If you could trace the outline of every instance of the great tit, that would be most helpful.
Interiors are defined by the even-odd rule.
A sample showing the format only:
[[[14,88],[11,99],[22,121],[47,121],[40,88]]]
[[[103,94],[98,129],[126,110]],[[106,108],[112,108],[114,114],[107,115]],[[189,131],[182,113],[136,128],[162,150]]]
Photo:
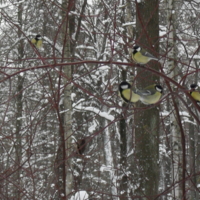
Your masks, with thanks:
[[[124,101],[128,103],[130,102],[134,103],[138,101],[140,98],[140,96],[134,92],[136,91],[132,89],[131,90],[131,86],[128,82],[124,81],[120,83],[119,88],[119,92],[121,97]]]
[[[37,36],[31,40],[31,43],[35,45],[38,49],[42,47],[42,39],[41,35],[37,34],[39,35],[35,35]]]
[[[158,60],[157,58],[152,55],[144,49],[143,49],[139,46],[137,45],[133,47],[132,57],[133,61],[139,64],[143,64],[142,65],[146,64],[151,60]]]
[[[198,89],[199,88],[197,84],[192,84],[190,85],[191,91],[190,89],[190,94],[193,98],[195,100],[198,102],[200,102],[200,93]]]
[[[139,90],[135,92],[140,96],[140,101],[145,104],[148,105],[157,103],[161,97],[163,90],[162,86],[156,84],[152,84],[154,85],[151,85],[147,87],[142,90]]]

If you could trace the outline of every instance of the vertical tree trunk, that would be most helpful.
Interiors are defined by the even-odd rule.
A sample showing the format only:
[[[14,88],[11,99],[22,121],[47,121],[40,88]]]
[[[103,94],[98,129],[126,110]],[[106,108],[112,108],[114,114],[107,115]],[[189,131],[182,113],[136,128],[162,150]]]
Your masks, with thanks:
[[[66,88],[65,86],[64,95],[64,109],[68,111],[66,113],[65,111],[64,126],[65,151],[66,153],[65,161],[66,181],[66,185],[65,192],[66,190],[66,195],[69,195],[72,191],[73,187],[72,164],[72,160],[71,156],[73,148],[72,147],[72,107],[71,96],[72,88],[71,84],[72,76],[72,66],[68,65],[68,66],[64,67],[64,72],[66,77],[65,82]],[[65,30],[63,34],[64,43],[63,50],[63,54],[64,58],[68,58],[72,57],[73,59],[74,51],[74,45],[72,41],[72,34],[74,33],[75,29],[75,20],[74,16],[69,14],[69,13],[75,9],[75,1],[64,0],[63,2],[63,6],[65,13],[65,19],[66,21],[65,26]]]
[[[127,136],[126,125],[127,127],[126,121],[123,115],[124,114],[121,114],[120,125],[120,129],[119,127],[120,133],[120,164],[124,172],[125,170],[126,172],[127,164]],[[126,175],[127,174],[123,174],[121,179],[120,186],[120,200],[127,198],[128,180],[128,179]]]
[[[66,167],[65,165],[66,171],[66,195],[70,194],[73,188],[72,166],[71,154],[72,152],[72,109],[71,94],[71,90],[72,88],[70,83],[66,81],[66,83],[67,85],[65,89],[64,96],[64,109],[68,111],[65,114],[64,128],[65,148],[66,154],[65,161]],[[69,78],[68,79],[69,81],[72,77],[72,73],[71,66],[68,66],[64,68],[65,75]],[[68,52],[69,48],[68,44],[67,46],[68,46],[66,51],[66,57],[69,57],[67,54],[69,55],[70,52]]]
[[[108,125],[107,119],[102,119],[103,121],[103,127],[108,127],[105,130],[104,135],[103,133],[104,147],[105,161],[106,167],[109,169],[108,174],[109,172],[108,178],[108,182],[110,187],[111,185],[110,192],[112,195],[113,196],[112,199],[114,200],[118,199],[115,196],[117,195],[116,186],[117,186],[116,179],[114,173],[114,166],[113,155],[111,143],[110,133]],[[108,112],[106,106],[105,107],[104,105],[103,110],[105,113]]]
[[[161,179],[163,179],[163,181],[162,185],[164,189],[166,189],[170,187],[172,181],[171,180],[172,175],[171,174],[172,170],[172,166],[171,159],[169,156],[164,156],[164,158],[161,165],[162,165],[163,169],[163,174],[161,175]],[[164,128],[166,129],[164,130],[163,131],[164,135],[163,136],[167,138],[164,140],[163,141],[166,148],[166,152],[170,152],[171,150],[171,124],[167,124]],[[166,104],[166,110],[170,110],[170,108],[171,102],[167,101]],[[163,198],[163,200],[168,200],[169,197],[167,193]],[[171,196],[171,193],[170,194]]]
[[[57,179],[57,186],[59,189],[59,195],[58,199],[65,199],[70,197],[73,189],[73,179],[72,172],[73,174],[72,165],[72,157],[71,157],[73,149],[72,146],[72,109],[71,94],[72,86],[71,88],[72,74],[72,66],[68,65],[59,69],[64,71],[65,77],[63,81],[65,86],[64,91],[64,97],[62,104],[60,104],[60,110],[65,112],[60,115],[60,128],[59,132],[60,140],[59,147],[57,152],[57,156],[55,162],[55,168]],[[74,31],[75,26],[75,22],[73,17],[69,15],[69,12],[74,9],[74,5],[75,1],[63,0],[62,3],[62,14],[61,12],[63,24],[62,35],[63,44],[62,61],[60,62],[65,62],[67,58],[73,57],[72,35]]]
[[[128,198],[129,193],[128,192],[128,187],[129,189],[128,182],[128,176],[123,172],[126,172],[128,170],[127,157],[127,152],[128,146],[127,148],[128,143],[127,128],[129,126],[126,121],[127,105],[128,104],[124,103],[122,105],[122,111],[119,123],[120,139],[120,164],[122,171],[122,173],[119,188],[119,199],[122,200]],[[124,24],[132,21],[134,16],[133,15],[132,9],[132,5],[130,0],[127,0],[126,2],[126,6],[123,10],[122,18],[121,19],[121,23]],[[125,30],[124,28],[124,35],[125,35],[129,36],[125,39],[129,38],[128,39],[131,44],[133,40],[133,27],[131,26],[127,26]],[[131,81],[129,77],[127,77],[127,70],[122,69],[124,70],[121,71],[120,83],[122,81]],[[128,50],[127,52],[125,47],[125,53],[128,54],[129,52]]]
[[[146,196],[150,199],[154,198],[158,191],[159,175],[159,169],[158,162],[159,154],[158,150],[159,142],[159,106],[150,109],[142,110],[135,115],[135,123],[136,129],[135,129],[136,161],[138,164],[138,187],[136,190],[136,194],[142,196]],[[158,16],[159,6],[159,0],[144,0],[139,3],[136,3],[136,7],[137,17],[136,22],[137,38],[136,43],[142,47],[146,49],[156,56],[156,52],[158,52],[159,46],[159,20]],[[144,69],[138,68],[137,71],[138,76],[137,83],[137,88],[143,88],[147,86],[155,83],[159,83],[159,77],[149,72]],[[159,63],[155,61],[151,61],[147,66],[159,71]],[[144,106],[142,103],[140,106]]]
[[[190,169],[190,174],[193,175],[196,173],[196,164],[195,147],[196,149],[195,141],[196,137],[195,139],[195,128],[193,123],[189,123],[189,159],[190,163],[189,161]],[[197,193],[199,192],[196,192],[196,188],[195,189],[194,185],[196,186],[196,178],[194,175],[192,178],[191,176],[191,180],[190,184],[191,188],[193,188],[190,193],[191,199],[198,199]],[[193,122],[194,122],[193,118],[190,118],[190,121]]]
[[[197,184],[198,176],[194,175],[199,171],[200,162],[199,161],[199,151],[200,153],[199,140],[200,142],[199,134],[195,134],[198,133],[199,133],[199,129],[198,122],[195,123],[195,121],[193,117],[190,117],[189,120],[189,160],[190,170],[190,174],[195,176],[193,176],[191,177],[190,186],[192,188],[190,193],[189,193],[191,197],[191,200],[195,199],[199,199],[199,193],[196,188]],[[199,68],[199,58],[198,60],[194,60],[196,70],[200,69]],[[196,73],[194,79],[194,83],[198,83],[198,73]],[[197,112],[196,110],[196,115],[199,116],[198,110]],[[195,112],[195,107],[193,109]],[[197,124],[197,128],[196,126],[195,124]],[[188,103],[189,105],[189,102]]]
[[[200,168],[200,134],[197,134],[196,137],[196,154],[195,161],[196,165],[195,166],[196,172],[199,172]],[[196,177],[195,175],[195,180],[194,185],[196,182],[195,189],[198,184],[198,189],[199,189],[200,180],[198,174]],[[196,199],[200,199],[200,196],[199,191],[200,190],[196,190]],[[200,131],[200,127],[198,123],[196,129],[195,133],[199,133]],[[200,118],[200,114],[198,113],[199,118]]]
[[[23,95],[22,94],[23,84],[24,78],[19,75],[18,77],[17,86],[17,92],[18,94],[16,98],[16,134],[15,149],[15,167],[19,169],[16,170],[15,185],[16,183],[14,195],[16,199],[21,199],[21,194],[20,190],[21,180],[20,173],[21,175],[21,169],[22,153],[22,144],[21,137],[22,119],[22,110],[23,106],[22,99]]]
[[[125,108],[121,110],[124,112],[122,112],[119,124],[120,138],[120,163],[122,170],[123,171],[127,171],[124,169],[127,169],[127,129],[126,131],[127,125],[126,120],[124,114],[125,116],[127,106],[126,103],[123,103],[122,107]],[[120,200],[122,200],[125,198],[127,198],[128,192],[128,179],[126,174],[122,174],[122,177],[120,181]],[[122,76],[122,80],[126,80],[127,78],[127,74],[126,70],[122,70],[121,75]]]
[[[14,147],[15,147],[15,167],[19,169],[16,170],[15,179],[16,183],[15,181],[14,197],[17,199],[21,199],[21,194],[20,190],[21,180],[20,173],[21,175],[21,170],[22,152],[21,130],[22,128],[22,119],[23,101],[22,103],[23,93],[22,94],[23,87],[24,77],[20,75],[18,75],[17,85],[16,92],[17,93],[16,100],[16,139]],[[21,3],[19,3],[18,10],[18,22],[20,26],[21,28],[22,26],[22,20],[23,8],[23,4]],[[23,56],[23,41],[20,41],[18,45],[18,60],[22,60]],[[18,30],[18,38],[21,38],[21,34],[22,35],[20,30]],[[20,66],[20,67],[24,64],[20,62],[19,62],[17,67]]]
[[[173,197],[176,199],[181,199],[180,190],[180,189],[179,185],[174,184],[180,180],[180,169],[179,167],[181,159],[180,155],[181,151],[181,146],[179,130],[175,114],[175,112],[173,112],[170,116],[171,125],[172,139],[173,156],[172,171],[172,179],[173,183],[175,186],[173,192]],[[174,9],[175,9],[174,4],[174,0],[168,0],[170,1],[166,1],[167,13],[167,19],[168,35],[167,42],[168,40],[167,47],[169,50],[167,57],[169,58],[167,62],[168,69],[170,70],[170,77],[173,78],[176,76],[177,72],[176,73],[175,60],[176,56],[175,47],[175,23],[174,14],[175,16]]]

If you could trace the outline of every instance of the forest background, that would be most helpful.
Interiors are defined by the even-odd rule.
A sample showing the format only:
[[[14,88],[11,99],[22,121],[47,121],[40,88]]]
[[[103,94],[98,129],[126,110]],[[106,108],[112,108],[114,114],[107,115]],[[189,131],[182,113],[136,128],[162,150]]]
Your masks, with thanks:
[[[90,199],[119,200],[127,199],[144,200],[198,200],[200,189],[200,122],[199,117],[200,107],[191,97],[189,93],[189,86],[193,83],[199,83],[199,62],[200,2],[196,0],[104,0],[100,1],[92,0],[0,0],[0,7],[0,45],[0,97],[1,101],[0,114],[0,153],[1,184],[0,191],[0,199],[36,199],[53,199],[74,199],[75,193],[82,190],[86,191]],[[123,103],[118,94],[118,85],[122,80],[127,80],[135,87],[140,89],[155,83],[161,84],[164,89],[163,95],[160,101],[154,105],[147,106],[141,103],[131,104]],[[159,62],[153,60],[144,66],[136,64],[130,59],[134,43],[142,46],[159,59]],[[30,42],[37,34],[41,34],[43,39],[43,49],[38,49]]]

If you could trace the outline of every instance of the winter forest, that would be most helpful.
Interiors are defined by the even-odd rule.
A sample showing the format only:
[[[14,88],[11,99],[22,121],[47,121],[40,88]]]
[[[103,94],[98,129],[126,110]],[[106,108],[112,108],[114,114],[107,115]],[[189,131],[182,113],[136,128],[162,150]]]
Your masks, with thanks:
[[[200,200],[200,103],[194,100],[190,94],[190,84],[200,84],[199,78],[200,48],[200,0],[51,0],[0,0],[0,81],[1,85],[0,92],[1,105],[0,110],[0,200],[166,200]],[[128,81],[135,88],[141,89],[152,84],[160,84],[163,88],[162,98],[156,103],[151,105],[146,105],[140,102],[134,103],[125,103],[120,97],[118,92],[119,84],[123,81]],[[134,62],[131,56],[134,44],[138,44],[160,60],[153,60],[145,65],[141,65]],[[38,48],[31,41],[37,34],[41,34],[43,46]]]

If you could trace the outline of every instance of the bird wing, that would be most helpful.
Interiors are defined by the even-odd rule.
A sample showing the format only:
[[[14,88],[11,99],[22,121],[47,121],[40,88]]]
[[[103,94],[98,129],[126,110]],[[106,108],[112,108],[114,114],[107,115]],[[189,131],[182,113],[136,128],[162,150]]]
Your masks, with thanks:
[[[141,96],[148,96],[153,94],[154,93],[150,90],[139,90],[137,94],[139,94]]]
[[[136,91],[137,94],[143,96],[152,95],[156,92],[154,88],[155,88],[155,83],[154,85],[150,85],[145,88],[141,90]]]
[[[148,52],[146,51],[141,51],[141,53],[142,55],[153,59],[158,60],[158,59]]]
[[[154,92],[152,90],[148,89],[144,89],[142,90],[137,90],[135,93],[141,96],[146,96],[154,94]]]

